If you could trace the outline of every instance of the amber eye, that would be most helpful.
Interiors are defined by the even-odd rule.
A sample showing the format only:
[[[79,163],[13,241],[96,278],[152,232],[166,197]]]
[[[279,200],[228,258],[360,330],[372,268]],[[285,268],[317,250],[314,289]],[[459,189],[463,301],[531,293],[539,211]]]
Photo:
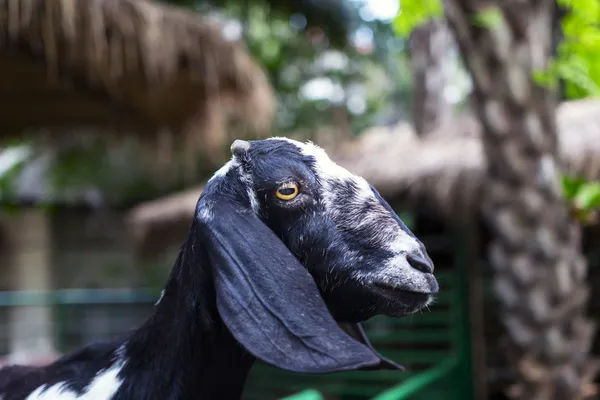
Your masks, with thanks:
[[[293,183],[286,183],[278,188],[276,192],[276,195],[279,199],[287,201],[294,199],[298,194],[299,192],[298,185],[297,185]]]

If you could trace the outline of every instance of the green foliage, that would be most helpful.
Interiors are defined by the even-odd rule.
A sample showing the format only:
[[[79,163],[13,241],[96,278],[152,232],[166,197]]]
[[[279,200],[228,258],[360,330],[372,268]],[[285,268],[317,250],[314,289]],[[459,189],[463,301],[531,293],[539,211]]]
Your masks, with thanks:
[[[442,0],[401,0],[401,8],[393,23],[394,30],[396,34],[402,37],[407,38],[415,28],[433,18],[439,18],[443,17],[443,7]],[[493,28],[502,22],[502,14],[497,7],[487,7],[472,16],[470,20],[473,25],[489,29]]]
[[[20,154],[13,153],[15,157],[14,163],[3,171],[0,175],[0,198],[10,197],[14,195],[15,187],[14,183],[16,178],[19,176],[25,166],[31,159],[31,152],[27,151],[23,145],[20,144],[16,146],[8,146],[3,148],[3,152],[19,152]]]
[[[600,3],[596,0],[557,0],[558,4],[566,9],[566,13],[561,22],[564,38],[557,50],[557,58],[550,70],[550,74],[565,81],[566,97],[573,99],[591,96],[595,97],[600,95]]]
[[[578,191],[574,199],[575,204],[578,208],[583,210],[588,211],[599,208],[600,206],[600,182],[585,182]]]
[[[149,172],[143,169],[136,149],[117,149],[108,141],[99,139],[85,145],[79,144],[73,144],[67,148],[57,150],[49,166],[46,178],[51,189],[58,193],[73,192],[92,186],[98,189],[109,203],[116,204],[129,202],[138,197],[143,198],[159,191],[152,179]],[[44,152],[48,149],[42,148],[38,152]]]
[[[408,76],[402,65],[387,62],[392,52],[395,56],[399,51],[386,51],[390,42],[400,42],[393,34],[390,24],[381,24],[377,21],[364,22],[360,19],[358,11],[362,5],[361,1],[339,1],[299,0],[291,2],[283,2],[276,0],[197,0],[195,8],[202,14],[210,13],[226,19],[235,19],[243,24],[243,40],[249,51],[266,71],[278,97],[278,112],[275,131],[311,134],[318,129],[340,125],[333,115],[346,114],[352,132],[357,132],[376,123],[375,118],[383,108],[390,105],[389,95],[396,87],[371,83],[373,79],[380,80],[382,76],[389,81],[398,76]],[[330,80],[335,89],[336,99],[326,98],[311,99],[303,97],[300,92],[305,84],[312,79]],[[365,54],[356,51],[350,44],[349,38],[357,29],[366,27],[372,31],[375,42],[373,52]],[[364,112],[353,115],[346,105],[349,95],[348,88],[362,86],[367,93]],[[334,52],[346,57],[346,65],[341,68],[324,67],[321,58]],[[186,0],[159,0],[186,6],[190,3]]]
[[[572,200],[576,197],[578,190],[586,183],[585,179],[565,175],[561,177],[561,183],[564,194],[567,199]]]
[[[443,8],[441,0],[401,0],[400,4],[401,6],[400,10],[393,22],[393,27],[396,34],[402,37],[407,38],[414,29],[425,22],[434,17],[443,17]]]
[[[306,19],[307,28],[317,27],[325,32],[331,44],[335,47],[341,48],[345,46],[351,23],[350,12],[347,1],[297,0],[292,1],[270,0],[154,0],[203,11],[211,7],[229,11],[239,15],[243,15],[254,9],[268,10],[271,20],[288,20],[292,14],[302,14]]]
[[[575,217],[581,222],[585,223],[594,221],[597,213],[600,208],[600,182],[596,181],[588,181],[579,177],[568,176],[564,175],[561,180],[564,197],[570,202]]]
[[[566,176],[562,176],[562,186],[564,195],[568,199],[579,209],[585,211],[589,211],[600,208],[600,182],[592,181],[587,181],[581,178]]]
[[[127,146],[115,146],[114,142],[101,137],[84,143],[73,138],[68,146],[60,145],[51,148],[41,141],[25,142],[16,145],[2,145],[0,155],[3,159],[0,174],[0,200],[2,204],[2,211],[9,212],[18,210],[21,200],[18,190],[22,183],[24,168],[34,163],[34,169],[45,169],[40,173],[35,173],[27,179],[39,179],[39,182],[28,182],[28,186],[35,184],[45,188],[39,192],[50,194],[50,199],[32,199],[40,210],[49,212],[57,208],[53,198],[60,202],[78,197],[85,190],[92,188],[97,189],[108,203],[114,205],[126,205],[155,196],[159,196],[182,188],[181,182],[159,182],[152,176],[153,172],[143,165],[140,158],[139,147]],[[11,165],[5,165],[10,159]]]
[[[596,0],[557,0],[558,4],[566,9],[566,14],[560,23],[565,38],[558,46],[556,59],[545,71],[534,71],[534,79],[540,84],[555,88],[559,79],[565,82],[566,96],[571,99],[600,96],[600,2]],[[442,15],[443,9],[441,0],[404,0],[400,2],[402,7],[393,24],[396,33],[402,37],[408,37],[413,29],[433,17],[438,17]],[[489,7],[473,16],[470,20],[472,24],[483,28],[492,29],[502,22],[502,15],[497,8]]]
[[[596,0],[556,0],[567,11],[561,22],[564,39],[559,45],[556,59],[545,74],[539,74],[538,78],[543,83],[552,84],[560,78],[565,82],[566,97],[572,99],[600,96],[600,3]],[[562,181],[562,186],[565,197],[570,201],[574,215],[579,220],[584,223],[595,221],[600,205],[600,182],[590,181],[577,177],[563,176]]]

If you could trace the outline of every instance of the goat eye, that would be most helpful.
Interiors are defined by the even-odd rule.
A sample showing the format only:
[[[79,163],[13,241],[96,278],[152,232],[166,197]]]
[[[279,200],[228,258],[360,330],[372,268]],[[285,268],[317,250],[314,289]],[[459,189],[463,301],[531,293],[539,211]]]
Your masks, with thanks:
[[[288,183],[279,187],[276,192],[276,197],[282,200],[288,201],[293,199],[297,196],[299,192],[298,185],[297,185],[293,183]]]

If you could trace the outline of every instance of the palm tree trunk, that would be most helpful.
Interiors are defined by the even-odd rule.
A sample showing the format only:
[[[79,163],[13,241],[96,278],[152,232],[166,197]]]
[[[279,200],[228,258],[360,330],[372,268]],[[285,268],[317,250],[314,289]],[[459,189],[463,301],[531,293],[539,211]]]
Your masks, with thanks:
[[[452,44],[451,33],[444,19],[431,19],[414,29],[410,38],[410,52],[414,83],[413,114],[413,121],[417,134],[424,135],[434,130],[443,124],[452,114],[452,105],[445,99],[444,90],[447,84],[446,62],[448,58],[448,47]]]
[[[570,217],[560,188],[555,117],[555,94],[535,84],[532,72],[548,67],[552,52],[552,19],[555,5],[553,0],[444,0],[446,16],[474,82],[473,106],[484,127],[484,146],[488,162],[489,182],[484,200],[484,212],[496,235],[490,247],[490,258],[496,272],[494,286],[501,308],[501,316],[511,342],[511,360],[518,377],[513,396],[525,400],[573,400],[585,398],[584,391],[590,387],[594,372],[588,359],[593,329],[584,316],[589,289],[586,282],[587,264],[581,253],[580,228]]]

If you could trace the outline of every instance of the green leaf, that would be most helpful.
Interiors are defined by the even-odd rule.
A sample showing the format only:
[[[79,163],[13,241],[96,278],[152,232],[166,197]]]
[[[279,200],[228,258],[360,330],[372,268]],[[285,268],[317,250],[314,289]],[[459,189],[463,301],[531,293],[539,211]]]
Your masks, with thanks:
[[[557,76],[563,79],[565,83],[565,93],[567,97],[573,99],[594,96],[600,96],[600,3],[596,0],[558,0],[558,4],[566,9],[566,15],[562,18],[561,27],[565,37],[560,43],[556,62],[554,66]]]
[[[398,14],[395,18],[392,24],[395,34],[401,37],[407,38],[416,27],[423,24],[432,18],[443,17],[443,8],[441,0],[403,0]]]
[[[561,183],[564,194],[566,198],[571,200],[575,198],[579,190],[586,182],[584,179],[576,177],[567,176],[566,174],[561,177]]]
[[[591,183],[586,183],[581,186],[578,190],[574,200],[577,207],[585,211],[591,210],[600,207],[600,183],[596,182]]]
[[[557,77],[556,68],[551,67],[546,70],[534,70],[532,73],[532,77],[535,83],[540,86],[544,87],[548,89],[555,89],[557,85],[558,81]]]
[[[575,85],[587,93],[587,96],[600,96],[600,85],[595,80],[587,66],[585,61],[576,55],[572,55],[568,60],[559,60],[556,64],[556,72],[559,77]]]
[[[34,155],[30,148],[27,146],[23,144],[4,148],[1,152],[5,163],[13,163],[0,172],[0,197],[4,201],[9,201],[11,197],[14,197],[15,191],[20,175],[27,163],[33,159]]]
[[[473,25],[488,29],[492,29],[501,25],[503,21],[503,15],[497,7],[488,7],[483,10],[476,13],[471,17],[471,22]]]

